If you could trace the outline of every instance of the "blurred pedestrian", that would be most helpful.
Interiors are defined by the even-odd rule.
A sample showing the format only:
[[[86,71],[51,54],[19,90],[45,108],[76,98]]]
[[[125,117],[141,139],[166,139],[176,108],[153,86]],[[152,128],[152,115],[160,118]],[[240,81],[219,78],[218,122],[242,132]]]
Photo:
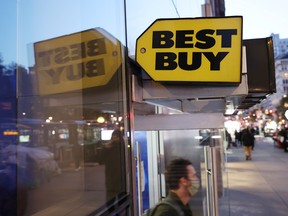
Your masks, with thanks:
[[[246,160],[252,160],[252,152],[254,144],[255,139],[252,133],[251,132],[250,127],[247,127],[247,128],[243,130],[242,137],[242,141],[243,143],[245,156]]]
[[[287,147],[288,149],[287,136],[288,138],[287,133],[288,128],[283,128],[279,131],[278,135],[280,136],[280,140],[282,147],[284,151],[284,152],[288,152]]]
[[[227,144],[228,142],[227,147],[227,151],[230,147],[231,149],[232,139],[232,138],[230,134],[227,130],[228,129],[225,129],[225,133]]]
[[[243,146],[242,137],[243,133],[243,129],[242,128],[239,132],[239,136],[238,134],[239,138],[239,145],[242,146]]]
[[[235,139],[235,143],[237,147],[240,143],[240,140],[239,133],[236,129],[234,132]]]

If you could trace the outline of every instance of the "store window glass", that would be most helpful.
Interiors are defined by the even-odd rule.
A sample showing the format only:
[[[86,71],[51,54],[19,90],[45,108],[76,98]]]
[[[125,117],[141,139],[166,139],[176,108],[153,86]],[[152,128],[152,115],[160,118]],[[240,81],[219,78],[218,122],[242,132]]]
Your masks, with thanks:
[[[142,206],[142,211],[139,215],[159,202],[160,199],[166,197],[169,193],[169,188],[167,180],[166,169],[167,165],[173,160],[179,158],[183,158],[189,160],[192,164],[196,172],[195,188],[191,191],[191,196],[188,203],[194,216],[204,216],[206,211],[213,212],[213,215],[228,215],[229,209],[229,197],[226,191],[229,189],[228,178],[228,173],[226,172],[225,165],[226,160],[225,155],[225,150],[227,146],[227,142],[224,129],[216,128],[202,128],[200,129],[170,130],[150,131],[138,131],[134,134],[138,149],[137,153],[141,159],[141,165],[142,172],[138,174],[139,185],[143,186],[139,190]],[[153,159],[153,152],[157,152],[157,160]]]
[[[11,49],[5,49],[5,44],[1,43],[1,80],[1,98],[0,102],[1,138],[0,155],[1,159],[0,174],[1,203],[4,195],[7,201],[4,209],[0,207],[0,215],[22,215],[86,215],[105,210],[128,194],[129,190],[126,185],[129,173],[126,169],[128,163],[127,112],[126,108],[125,63],[125,24],[124,1],[109,0],[105,1],[59,0],[46,1],[42,0],[16,0],[4,4],[11,21],[5,23],[10,40],[6,39]]]
[[[189,200],[189,204],[194,216],[200,216],[205,215],[205,211],[214,211],[214,208],[219,210],[214,212],[216,216],[218,212],[225,213],[228,211],[228,201],[229,197],[224,193],[228,186],[228,176],[225,170],[224,144],[225,136],[223,129],[219,129],[205,128],[206,129],[183,130],[162,131],[163,135],[165,166],[169,163],[168,162],[176,157],[182,157],[191,161],[197,173],[197,177],[199,178],[200,182],[198,190],[194,188],[194,193]],[[209,205],[212,201],[212,193],[218,203],[216,203],[217,207],[213,206],[213,209]],[[212,175],[215,181],[210,181],[211,175],[207,174],[208,169],[212,170]],[[211,152],[211,154],[207,154],[207,152]]]

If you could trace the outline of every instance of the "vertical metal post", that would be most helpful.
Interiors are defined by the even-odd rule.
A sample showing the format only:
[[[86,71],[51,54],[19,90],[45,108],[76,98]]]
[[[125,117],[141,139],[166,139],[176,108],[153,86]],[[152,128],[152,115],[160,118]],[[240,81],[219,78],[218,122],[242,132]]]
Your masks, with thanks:
[[[159,181],[158,172],[159,162],[158,158],[159,150],[158,145],[159,147],[158,138],[158,132],[156,131],[149,131],[151,132],[147,132],[147,141],[148,161],[148,165],[147,170],[148,168],[148,173],[149,179],[148,177],[149,193],[149,201],[150,207],[154,206],[155,204],[159,202],[160,196]]]
[[[216,151],[215,147],[205,146],[204,149],[205,164],[206,176],[206,187],[207,185],[206,194],[207,212],[207,216],[217,216],[219,215],[218,206],[218,202],[217,181],[217,176],[216,155]]]
[[[142,213],[143,208],[142,199],[142,192],[141,188],[142,184],[142,179],[141,162],[141,155],[140,142],[136,141],[136,149],[137,159],[136,157],[137,163],[136,161],[137,167],[137,185],[138,201],[138,215],[141,215]]]

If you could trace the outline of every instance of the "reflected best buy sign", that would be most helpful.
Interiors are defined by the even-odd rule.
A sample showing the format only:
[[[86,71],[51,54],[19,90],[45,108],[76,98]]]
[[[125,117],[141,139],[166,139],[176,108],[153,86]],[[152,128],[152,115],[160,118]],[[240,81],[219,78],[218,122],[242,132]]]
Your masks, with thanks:
[[[156,81],[169,81],[223,83],[241,83],[241,77],[242,37],[242,17],[225,17],[223,18],[207,18],[185,19],[161,19],[157,20],[137,39],[136,56],[136,60],[147,73]]]
[[[97,28],[89,30],[44,41],[38,42],[34,44],[36,72],[38,76],[40,94],[48,94],[59,93],[99,86],[106,85],[110,80],[121,64],[121,51],[120,42],[114,38],[101,28]]]

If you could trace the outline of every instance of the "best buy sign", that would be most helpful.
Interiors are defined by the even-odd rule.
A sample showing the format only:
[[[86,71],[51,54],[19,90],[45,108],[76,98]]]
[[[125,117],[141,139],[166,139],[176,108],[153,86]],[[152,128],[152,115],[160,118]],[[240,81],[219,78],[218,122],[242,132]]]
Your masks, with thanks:
[[[235,17],[211,18],[161,19],[157,20],[137,39],[136,50],[136,60],[145,71],[156,81],[168,81],[222,83],[241,83],[242,31],[242,16]]]
[[[62,36],[48,40],[38,42],[34,44],[35,60],[35,67],[39,84],[39,91],[41,95],[66,92],[105,85],[109,82],[117,70],[121,67],[122,59],[120,42],[103,29],[99,28],[95,28],[84,31]]]

